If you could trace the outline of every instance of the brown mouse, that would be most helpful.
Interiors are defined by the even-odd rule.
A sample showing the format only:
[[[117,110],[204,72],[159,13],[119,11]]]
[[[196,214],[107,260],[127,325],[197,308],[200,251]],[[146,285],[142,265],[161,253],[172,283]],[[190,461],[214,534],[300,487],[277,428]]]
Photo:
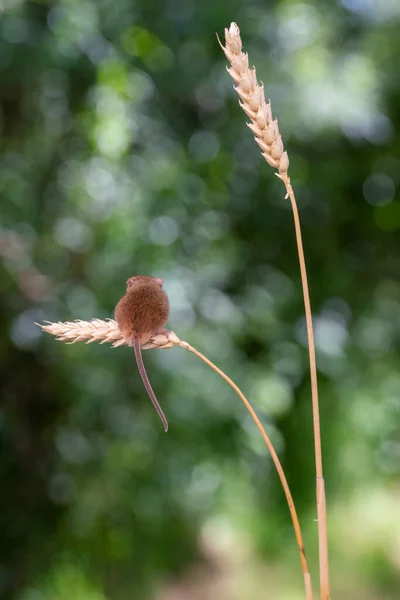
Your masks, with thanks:
[[[147,276],[136,276],[128,279],[126,293],[117,304],[115,311],[115,318],[126,342],[134,347],[135,355],[140,374],[147,391],[163,423],[166,432],[168,429],[168,423],[151,387],[143,362],[141,351],[141,345],[145,343],[167,323],[169,311],[169,303],[167,295],[162,288],[163,279]]]

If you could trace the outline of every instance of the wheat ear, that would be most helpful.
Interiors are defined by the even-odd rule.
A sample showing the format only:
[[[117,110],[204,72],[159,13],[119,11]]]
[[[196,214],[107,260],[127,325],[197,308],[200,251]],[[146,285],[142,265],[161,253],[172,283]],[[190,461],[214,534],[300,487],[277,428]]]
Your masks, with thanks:
[[[96,319],[89,321],[84,321],[78,319],[72,322],[59,322],[55,323],[49,322],[46,324],[35,323],[45,332],[55,336],[57,340],[72,344],[80,341],[84,341],[88,344],[95,342],[99,342],[100,344],[111,343],[113,347],[119,347],[127,344],[122,335],[115,320],[111,319],[104,320]],[[165,334],[153,336],[150,341],[142,346],[142,349],[158,348],[159,349],[172,347],[180,342],[179,338],[171,331],[167,332]]]
[[[188,343],[179,339],[173,331],[164,330],[163,332],[152,337],[147,343],[142,346],[143,349],[165,349],[178,346],[193,353],[209,366],[227,382],[237,394],[247,409],[261,434],[273,460],[285,494],[292,520],[298,546],[307,594],[307,600],[312,600],[312,589],[311,582],[300,525],[294,503],[287,480],[275,449],[262,424],[250,403],[238,387],[226,374],[207,358]],[[64,341],[71,344],[80,341],[106,343],[111,343],[113,348],[126,344],[116,322],[111,319],[104,321],[95,318],[91,322],[79,320],[72,322],[62,322],[42,324],[37,324],[44,331],[55,336],[60,341]]]
[[[262,150],[262,155],[267,163],[278,170],[277,177],[283,181],[286,189],[286,198],[290,199],[293,214],[304,301],[308,340],[312,399],[316,472],[316,489],[319,545],[320,589],[321,600],[330,600],[330,594],[325,487],[323,476],[319,408],[315,349],[310,300],[299,216],[294,192],[288,175],[289,159],[282,142],[277,119],[273,120],[270,102],[266,102],[264,94],[264,86],[257,83],[255,67],[249,68],[248,54],[242,51],[242,42],[239,28],[235,23],[231,23],[230,28],[225,30],[225,46],[218,40],[231,66],[226,69],[236,83],[235,90],[240,98],[239,104],[252,122],[247,124],[255,136],[255,140]]]

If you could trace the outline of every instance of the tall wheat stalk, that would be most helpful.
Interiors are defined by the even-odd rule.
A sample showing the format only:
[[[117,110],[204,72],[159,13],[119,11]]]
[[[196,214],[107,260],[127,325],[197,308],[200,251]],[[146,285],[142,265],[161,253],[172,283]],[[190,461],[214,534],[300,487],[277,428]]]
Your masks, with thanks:
[[[320,581],[320,594],[321,600],[330,600],[330,594],[326,508],[325,487],[323,475],[318,392],[314,337],[310,300],[299,216],[295,196],[288,174],[289,162],[288,155],[284,148],[278,125],[277,119],[273,120],[270,102],[266,103],[263,84],[258,84],[255,68],[249,68],[248,54],[242,51],[242,42],[239,28],[235,23],[231,23],[230,28],[225,30],[225,46],[218,40],[231,66],[227,69],[236,84],[235,89],[240,98],[239,104],[252,122],[247,124],[254,134],[256,143],[260,146],[263,156],[270,166],[278,169],[276,176],[282,180],[286,189],[286,197],[290,200],[293,214],[304,301],[307,330],[311,383],[314,437],[316,472],[316,490],[318,525]]]
[[[209,366],[228,383],[237,394],[247,409],[261,434],[273,460],[285,494],[292,520],[299,552],[307,600],[313,600],[312,585],[300,525],[291,492],[281,464],[273,445],[262,424],[250,403],[235,383],[220,369],[205,356],[185,341],[180,340],[174,332],[165,330],[165,333],[153,336],[148,343],[142,346],[143,349],[150,349],[154,348],[163,349],[179,346],[193,353]],[[91,322],[79,320],[69,322],[47,323],[46,325],[38,324],[44,331],[55,336],[61,341],[72,344],[78,341],[106,343],[111,343],[113,348],[126,344],[116,322],[111,319],[104,321],[94,318]]]

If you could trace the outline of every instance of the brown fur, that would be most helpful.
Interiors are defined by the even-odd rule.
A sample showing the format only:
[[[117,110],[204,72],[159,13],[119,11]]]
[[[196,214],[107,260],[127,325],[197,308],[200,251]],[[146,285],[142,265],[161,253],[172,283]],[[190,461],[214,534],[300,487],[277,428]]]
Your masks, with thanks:
[[[165,325],[168,319],[169,306],[168,297],[162,289],[163,280],[147,276],[136,276],[127,280],[127,292],[119,302],[115,310],[115,317],[121,332],[125,340],[134,347],[135,356],[140,375],[151,400],[159,415],[166,431],[168,430],[168,423],[149,382],[142,358],[141,351],[141,345],[148,341],[155,333]]]
[[[144,344],[156,331],[164,326],[168,320],[169,308],[168,298],[161,286],[162,280],[147,276],[139,276],[128,279],[127,284],[127,292],[119,302],[116,307],[115,312],[115,318],[125,340],[130,344],[133,337],[137,337],[141,345]]]

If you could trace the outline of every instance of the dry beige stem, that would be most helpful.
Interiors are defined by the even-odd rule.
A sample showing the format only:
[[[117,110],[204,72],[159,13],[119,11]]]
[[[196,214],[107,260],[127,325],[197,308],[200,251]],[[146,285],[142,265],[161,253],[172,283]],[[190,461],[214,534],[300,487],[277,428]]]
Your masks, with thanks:
[[[242,44],[239,27],[235,23],[231,23],[229,30],[225,28],[225,46],[218,40],[232,67],[226,69],[237,85],[235,89],[240,98],[239,104],[252,122],[247,124],[255,136],[255,140],[262,151],[262,155],[269,165],[279,170],[280,175],[286,174],[289,166],[289,161],[287,153],[284,148],[278,125],[278,121],[272,117],[271,103],[265,100],[263,84],[258,84],[255,67],[249,68],[248,54],[242,51]]]
[[[248,125],[255,135],[255,140],[260,147],[264,158],[272,166],[280,171],[274,174],[284,182],[286,190],[286,198],[289,198],[292,207],[303,291],[308,341],[313,415],[314,438],[316,469],[316,485],[319,549],[320,581],[320,600],[330,600],[329,566],[328,555],[327,526],[325,488],[323,475],[317,375],[312,317],[306,269],[299,216],[294,192],[288,174],[289,160],[280,135],[277,120],[273,120],[270,101],[266,104],[263,85],[258,84],[254,67],[249,68],[248,54],[242,51],[242,44],[239,27],[235,23],[231,23],[230,28],[225,30],[225,46],[218,40],[231,65],[227,70],[236,83],[235,89],[241,100],[239,104],[251,121]]]
[[[179,346],[193,353],[209,366],[227,382],[238,395],[248,411],[260,432],[273,460],[285,494],[292,519],[299,550],[301,563],[304,576],[307,600],[313,600],[311,582],[300,525],[292,496],[282,467],[273,445],[262,424],[250,403],[235,383],[219,368],[201,353],[185,341],[180,340],[174,332],[164,329],[163,333],[153,336],[147,343],[142,346],[143,349],[164,349]],[[72,322],[49,323],[46,325],[36,324],[46,332],[54,335],[57,339],[71,344],[80,341],[105,343],[110,342],[114,348],[126,344],[116,322],[111,319],[104,321],[96,318],[91,321],[76,320]]]

